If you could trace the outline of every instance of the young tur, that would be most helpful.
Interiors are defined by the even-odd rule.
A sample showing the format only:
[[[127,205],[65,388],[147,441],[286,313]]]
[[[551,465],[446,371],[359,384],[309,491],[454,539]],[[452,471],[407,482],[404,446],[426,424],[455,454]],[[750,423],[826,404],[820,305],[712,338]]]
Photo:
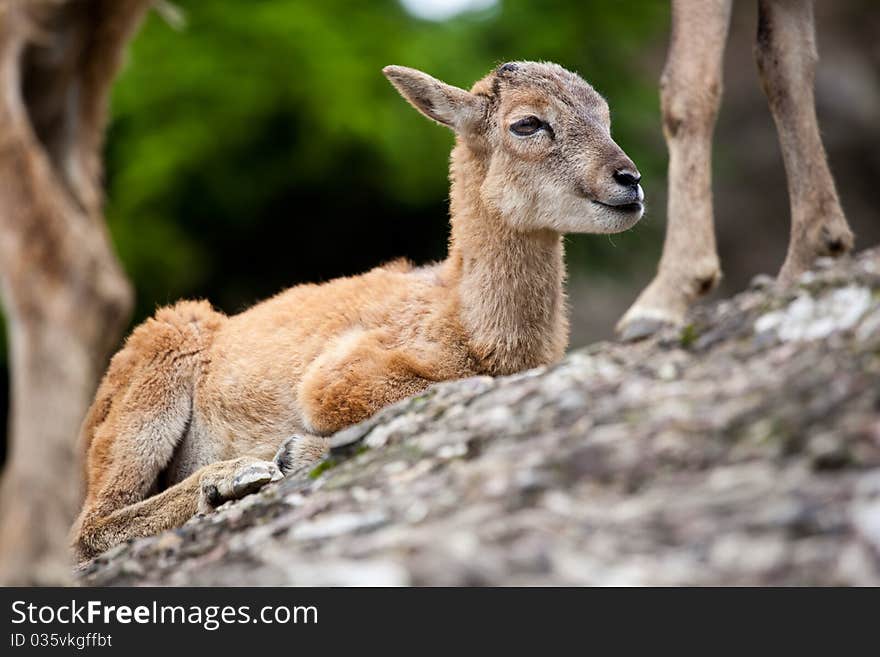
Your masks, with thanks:
[[[86,497],[71,536],[79,558],[88,558],[128,538],[154,534],[255,490],[297,466],[317,459],[326,449],[327,436],[437,382],[473,375],[504,375],[559,360],[567,346],[568,332],[562,235],[566,233],[613,233],[631,228],[644,214],[639,171],[611,137],[607,102],[579,76],[551,63],[516,62],[503,64],[465,92],[411,68],[388,66],[383,73],[416,110],[456,132],[450,167],[451,237],[447,259],[421,268],[401,259],[356,276],[290,288],[236,316],[225,316],[203,301],[184,301],[163,309],[135,329],[111,362],[82,427],[80,439],[86,462]]]

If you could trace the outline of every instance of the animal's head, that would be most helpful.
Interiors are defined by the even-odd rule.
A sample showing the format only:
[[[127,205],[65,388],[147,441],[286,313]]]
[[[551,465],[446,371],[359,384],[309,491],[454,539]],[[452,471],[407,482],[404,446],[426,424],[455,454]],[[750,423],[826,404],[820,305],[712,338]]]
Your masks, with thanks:
[[[467,91],[447,84],[417,70],[398,66],[388,66],[382,71],[403,96],[424,115],[454,130],[460,142],[485,163],[485,176],[479,192],[484,202],[497,209],[508,224],[519,230],[551,229],[560,233],[576,232],[609,233],[629,229],[644,215],[643,197],[638,169],[611,137],[609,108],[605,100],[582,78],[553,63],[514,62],[503,64]]]

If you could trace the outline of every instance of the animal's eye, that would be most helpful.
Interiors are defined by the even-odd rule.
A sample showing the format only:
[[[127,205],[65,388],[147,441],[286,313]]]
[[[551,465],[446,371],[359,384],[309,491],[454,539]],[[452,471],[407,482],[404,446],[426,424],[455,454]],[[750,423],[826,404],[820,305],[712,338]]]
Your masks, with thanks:
[[[527,136],[532,135],[545,126],[545,123],[536,116],[528,116],[515,122],[510,125],[510,131],[516,135],[521,136]]]

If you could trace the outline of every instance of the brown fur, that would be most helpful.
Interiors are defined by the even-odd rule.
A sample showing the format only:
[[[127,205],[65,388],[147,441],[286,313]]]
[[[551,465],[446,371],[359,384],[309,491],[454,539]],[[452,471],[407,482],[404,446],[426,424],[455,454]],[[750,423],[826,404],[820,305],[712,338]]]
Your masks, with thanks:
[[[669,152],[668,226],[657,275],[617,325],[623,338],[641,338],[662,326],[681,323],[690,304],[715,287],[722,275],[715,241],[711,179],[711,141],[722,92],[721,70],[732,0],[673,0],[671,44],[661,80],[661,101],[664,131]],[[817,256],[846,254],[853,246],[853,237],[842,211],[819,132],[814,99],[814,79],[817,60],[812,0],[760,0],[758,30],[755,51],[760,77],[777,127],[786,170],[791,208],[791,236],[786,260],[779,274],[780,283],[787,284],[811,266]]]
[[[386,76],[417,109],[458,134],[451,164],[451,241],[447,260],[422,268],[400,260],[358,276],[294,287],[238,315],[227,318],[203,302],[183,302],[163,310],[135,330],[111,364],[82,429],[82,445],[87,454],[87,496],[72,535],[80,557],[87,557],[130,537],[149,534],[181,524],[194,513],[245,493],[279,476],[278,470],[313,460],[325,450],[324,437],[438,381],[478,374],[501,375],[552,362],[563,356],[568,334],[561,233],[570,232],[613,232],[631,227],[643,214],[637,169],[610,137],[608,105],[585,81],[555,65],[524,62],[504,65],[476,84],[471,92],[452,87],[410,68],[387,67]],[[514,135],[512,125],[534,115],[543,126],[530,135]]]

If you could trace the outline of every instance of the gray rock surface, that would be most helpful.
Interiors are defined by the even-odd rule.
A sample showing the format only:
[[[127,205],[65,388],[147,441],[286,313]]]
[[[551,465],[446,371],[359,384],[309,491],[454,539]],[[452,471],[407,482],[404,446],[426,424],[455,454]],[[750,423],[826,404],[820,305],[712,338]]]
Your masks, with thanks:
[[[758,279],[750,290],[734,298],[697,309],[686,327],[638,344],[602,343],[574,352],[559,364],[500,379],[478,378],[441,384],[333,437],[333,455],[309,474],[292,477],[171,532],[116,547],[78,571],[81,583],[96,585],[547,585],[880,584],[880,249],[836,263],[821,263],[792,289],[778,292]]]

